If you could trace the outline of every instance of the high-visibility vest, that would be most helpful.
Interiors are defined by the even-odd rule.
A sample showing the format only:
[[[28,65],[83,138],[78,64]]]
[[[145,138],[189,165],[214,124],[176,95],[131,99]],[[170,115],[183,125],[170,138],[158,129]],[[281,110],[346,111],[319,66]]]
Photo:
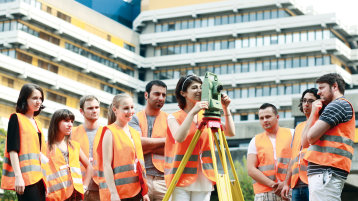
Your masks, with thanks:
[[[343,98],[339,98],[346,101],[351,105],[353,114],[352,118],[347,122],[341,123],[334,127],[329,129],[321,138],[314,143],[315,144],[310,145],[304,158],[305,159],[310,162],[324,166],[329,166],[341,169],[350,172],[351,166],[351,162],[354,151],[353,144],[354,144],[355,126],[355,114],[352,106],[350,102]]]
[[[258,168],[263,174],[269,178],[274,181],[284,181],[286,176],[288,165],[290,161],[291,155],[291,143],[292,137],[291,132],[289,128],[282,128],[280,127],[276,135],[276,154],[277,158],[275,163],[274,156],[273,146],[266,132],[264,132],[255,136],[255,141],[257,152]],[[273,189],[270,187],[259,183],[254,180],[253,186],[255,195],[256,194],[272,191]]]
[[[307,184],[308,184],[307,169],[307,161],[303,159],[304,156],[307,151],[307,148],[302,148],[301,150],[302,145],[301,140],[303,130],[306,124],[306,120],[305,122],[302,122],[296,126],[295,131],[294,138],[292,144],[292,155],[291,159],[292,163],[291,170],[292,174],[291,179],[291,188],[295,187],[299,179],[303,182]]]
[[[187,186],[195,182],[198,176],[198,168],[201,168],[205,176],[215,184],[215,175],[213,167],[211,154],[209,142],[209,137],[206,127],[202,131],[202,132],[198,142],[194,149],[176,186]],[[192,140],[197,129],[196,125],[192,122],[190,129],[186,138],[182,143],[177,142],[176,143],[168,127],[168,134],[166,139],[165,150],[165,163],[164,174],[167,187],[169,186],[178,167],[182,159]],[[187,115],[186,111],[181,110],[172,114],[175,118],[177,122],[181,125],[185,119]],[[201,122],[203,117],[203,111],[198,112],[198,122]]]
[[[89,152],[90,154],[89,147],[89,140],[87,134],[83,125],[81,125],[77,127],[74,127],[71,136],[71,140],[79,142],[82,150],[89,159]],[[92,161],[90,161],[93,167],[94,172],[93,179],[96,184],[98,184],[98,160],[97,149],[98,145],[101,135],[103,127],[99,126],[97,131],[93,142],[93,147],[92,151],[93,155]],[[86,171],[86,169],[81,163],[81,167],[82,177],[84,179]]]
[[[25,115],[20,113],[16,113],[18,120],[19,127],[20,147],[19,154],[18,152],[19,161],[22,177],[26,186],[34,184],[43,178],[45,181],[44,171],[44,167],[45,162],[42,160],[47,157],[45,157],[46,149],[46,145],[39,122],[35,120],[39,131],[41,132],[41,148],[39,140],[38,132],[29,119]],[[14,171],[11,165],[10,158],[9,154],[7,150],[7,145],[6,143],[3,161],[3,168],[1,182],[1,189],[14,190],[15,186],[15,178]]]
[[[126,133],[115,124],[112,124],[104,127],[97,150],[99,156],[103,155],[102,151],[102,147],[103,135],[108,128],[112,133],[113,145],[113,157],[111,165],[113,172],[114,178],[114,182],[120,199],[130,198],[136,196],[141,190],[141,186],[138,175],[139,171],[137,170],[136,159],[140,162],[143,174],[145,171],[144,164],[144,160],[140,137],[140,134],[136,130],[129,126],[130,133],[133,141],[128,137]],[[98,156],[99,168],[99,181],[100,201],[106,201],[110,200],[110,192],[106,183],[103,170],[103,157],[99,157]]]
[[[156,118],[153,126],[151,138],[165,138],[167,133],[167,119],[168,115],[166,112],[160,111],[159,115]],[[147,119],[144,109],[136,114],[138,118],[139,122],[139,125],[141,129],[142,133],[141,132],[142,137],[147,137],[148,135],[148,128]],[[164,156],[162,155],[156,154],[152,154],[152,161],[154,165],[159,171],[164,172]]]
[[[72,195],[75,190],[82,194],[82,199],[84,192],[81,172],[80,165],[80,144],[74,141],[70,141],[68,147],[69,157],[68,164],[66,161],[61,151],[57,146],[52,146],[54,147],[50,152],[49,148],[47,154],[49,161],[47,171],[47,194],[46,201],[60,201],[64,200],[68,198]]]

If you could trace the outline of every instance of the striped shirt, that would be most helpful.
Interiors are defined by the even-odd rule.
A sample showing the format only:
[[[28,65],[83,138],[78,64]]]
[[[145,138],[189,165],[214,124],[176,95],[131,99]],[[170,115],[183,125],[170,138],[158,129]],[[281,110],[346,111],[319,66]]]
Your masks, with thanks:
[[[327,105],[320,116],[319,119],[327,123],[332,127],[330,128],[337,126],[338,124],[347,122],[352,119],[353,115],[353,111],[351,105],[345,100],[340,99],[336,99]],[[324,166],[309,162],[308,165],[307,175],[321,174],[322,173],[326,171],[341,178],[345,180],[349,173],[341,169],[332,167],[330,166]]]

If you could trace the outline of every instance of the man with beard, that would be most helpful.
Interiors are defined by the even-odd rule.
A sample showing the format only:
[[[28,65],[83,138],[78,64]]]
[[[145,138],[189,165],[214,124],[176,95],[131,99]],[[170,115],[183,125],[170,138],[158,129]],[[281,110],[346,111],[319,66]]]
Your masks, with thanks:
[[[331,73],[322,76],[315,81],[318,83],[318,94],[321,98],[313,102],[311,114],[303,131],[302,140],[303,147],[309,146],[304,158],[308,161],[308,172],[307,170],[309,189],[309,201],[328,200],[341,200],[341,195],[344,183],[350,171],[352,156],[354,151],[353,144],[355,129],[355,120],[353,107],[349,101],[343,97],[345,89],[345,83],[342,77],[336,73]],[[323,111],[320,111],[324,105]]]
[[[279,117],[277,109],[274,105],[265,102],[259,109],[258,113],[261,126],[265,131],[255,136],[250,142],[247,155],[247,165],[248,173],[253,179],[253,185],[255,196],[255,201],[279,201],[284,199],[280,197],[286,175],[287,169],[291,156],[291,143],[293,131],[290,130],[292,129],[280,127],[278,123]]]
[[[73,128],[72,132],[71,139],[80,143],[81,148],[88,158],[93,167],[93,177],[90,182],[89,186],[84,186],[85,191],[84,196],[84,201],[96,201],[100,200],[99,195],[98,178],[97,169],[98,171],[97,162],[97,147],[99,142],[103,127],[99,126],[98,122],[100,111],[100,103],[97,97],[90,95],[86,95],[80,99],[80,111],[84,118],[84,124]],[[85,168],[81,165],[81,171],[84,179]]]
[[[145,97],[147,104],[143,110],[135,114],[129,124],[132,127],[141,133],[141,141],[144,155],[148,189],[148,194],[151,201],[160,201],[163,199],[167,189],[164,178],[164,148],[167,130],[167,118],[168,114],[160,110],[165,103],[167,87],[165,83],[159,80],[152,80],[146,86]]]
[[[292,188],[292,201],[309,201],[308,179],[307,176],[307,160],[302,160],[307,150],[307,148],[302,149],[301,139],[303,129],[306,125],[306,121],[305,121],[298,124],[295,129],[295,132],[291,146],[292,150],[291,162],[289,166],[288,171],[282,192],[281,193],[281,197],[288,198],[290,188]],[[315,100],[319,99],[318,90],[315,88],[311,88],[304,91],[301,98],[299,105],[300,110],[306,117],[307,120],[311,113],[312,108],[312,104]]]

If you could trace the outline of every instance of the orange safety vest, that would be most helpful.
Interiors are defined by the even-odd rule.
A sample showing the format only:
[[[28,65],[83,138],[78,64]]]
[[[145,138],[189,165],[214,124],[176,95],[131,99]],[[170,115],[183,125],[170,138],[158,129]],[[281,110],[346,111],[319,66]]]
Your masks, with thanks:
[[[204,128],[202,132],[198,142],[191,155],[189,160],[186,165],[184,170],[176,186],[187,186],[195,182],[198,176],[198,168],[202,169],[205,176],[214,183],[216,181],[213,167],[208,134],[206,129]],[[169,186],[180,163],[183,158],[185,153],[188,148],[197,129],[196,125],[192,123],[186,139],[181,143],[175,141],[168,127],[168,135],[166,139],[165,150],[165,163],[164,174],[167,187]],[[172,114],[180,125],[182,124],[188,114],[182,110],[180,110]],[[201,122],[203,117],[203,111],[198,113],[198,122]]]
[[[294,138],[292,144],[292,155],[291,159],[292,163],[291,170],[292,174],[291,179],[291,188],[295,187],[299,179],[303,182],[307,184],[308,184],[307,169],[307,161],[302,159],[307,151],[307,148],[304,148],[301,150],[302,145],[301,140],[303,130],[306,124],[306,120],[305,122],[302,122],[296,126]]]
[[[87,134],[83,125],[81,125],[77,127],[74,127],[71,136],[71,140],[79,142],[82,150],[88,158],[89,158],[94,170],[93,180],[98,186],[98,160],[97,149],[98,145],[101,135],[103,127],[102,126],[98,127],[93,143],[93,147],[92,151],[93,155],[92,161],[89,157],[89,140]],[[86,171],[85,167],[81,164],[82,179],[83,178],[84,179]]]
[[[129,138],[126,133],[115,124],[112,124],[104,127],[97,150],[99,156],[102,156],[102,147],[103,135],[108,128],[111,131],[113,139],[113,158],[111,164],[113,170],[114,180],[118,194],[121,199],[130,198],[136,196],[141,190],[141,186],[138,173],[136,162],[136,157],[141,164],[142,172],[145,172],[144,164],[144,160],[140,137],[140,134],[136,130],[129,126],[130,133],[132,137],[133,141]],[[110,200],[111,195],[104,177],[103,168],[103,157],[98,157],[99,169],[99,175],[100,201],[106,201]],[[135,146],[132,145],[134,141]]]
[[[165,138],[167,133],[167,120],[168,114],[165,112],[160,111],[159,115],[156,117],[153,128],[151,138]],[[144,109],[136,114],[138,118],[140,127],[142,132],[142,137],[147,137],[148,135],[148,130],[147,119]],[[164,156],[162,155],[156,154],[152,154],[152,161],[154,165],[159,171],[164,172]]]
[[[258,168],[263,174],[269,178],[274,181],[284,181],[286,176],[288,165],[290,161],[291,155],[291,143],[292,137],[291,132],[289,128],[282,128],[280,126],[276,135],[276,148],[277,164],[275,164],[273,148],[271,141],[266,133],[266,132],[261,133],[255,136],[255,141],[257,152]],[[274,190],[270,187],[259,183],[253,180],[254,193],[257,194],[271,191]]]
[[[46,152],[46,144],[42,132],[41,125],[35,120],[39,131],[41,132],[41,148],[40,145],[38,136],[38,132],[35,128],[31,122],[25,115],[20,113],[16,113],[18,119],[19,129],[20,145],[20,149],[18,154],[22,177],[26,186],[31,185],[36,183],[41,179],[45,180],[45,176],[44,167],[45,163],[43,159],[46,158],[44,153]],[[7,151],[7,145],[6,143],[3,161],[3,168],[1,182],[1,188],[8,190],[14,190],[15,186],[15,177],[13,168],[12,168],[9,154]]]
[[[339,98],[346,101],[351,105],[353,114],[352,118],[347,122],[338,124],[338,125],[330,129],[318,140],[314,144],[310,145],[304,158],[305,159],[310,162],[324,166],[329,166],[341,169],[350,172],[351,166],[351,162],[354,151],[353,144],[354,144],[355,126],[355,117],[354,110],[350,102],[343,98]]]
[[[69,162],[67,163],[61,151],[57,146],[52,146],[54,147],[52,151],[48,150],[47,155],[49,159],[48,167],[47,172],[47,193],[46,201],[60,201],[64,200],[68,198],[72,195],[75,190],[82,194],[82,200],[84,192],[81,172],[80,165],[80,144],[74,141],[70,141],[68,146],[69,158]]]

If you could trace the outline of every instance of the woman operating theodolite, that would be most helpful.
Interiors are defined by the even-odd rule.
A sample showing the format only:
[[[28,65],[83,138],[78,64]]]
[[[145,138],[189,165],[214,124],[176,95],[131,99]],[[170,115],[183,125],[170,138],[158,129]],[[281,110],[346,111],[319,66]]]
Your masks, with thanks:
[[[203,117],[203,110],[210,108],[207,101],[201,101],[202,86],[202,82],[200,78],[194,75],[179,78],[176,88],[175,93],[180,109],[180,110],[168,116],[168,125],[169,129],[165,147],[165,155],[166,159],[165,166],[165,179],[168,188],[178,167],[189,145],[193,138],[195,132]],[[180,178],[170,200],[174,201],[178,200],[183,201],[209,201],[215,179],[214,169],[213,168],[208,133],[204,130],[201,135],[199,140]],[[228,107],[232,100],[226,95],[221,95],[221,102],[224,113],[226,125],[224,129],[227,136],[235,136],[235,131],[234,123]]]

